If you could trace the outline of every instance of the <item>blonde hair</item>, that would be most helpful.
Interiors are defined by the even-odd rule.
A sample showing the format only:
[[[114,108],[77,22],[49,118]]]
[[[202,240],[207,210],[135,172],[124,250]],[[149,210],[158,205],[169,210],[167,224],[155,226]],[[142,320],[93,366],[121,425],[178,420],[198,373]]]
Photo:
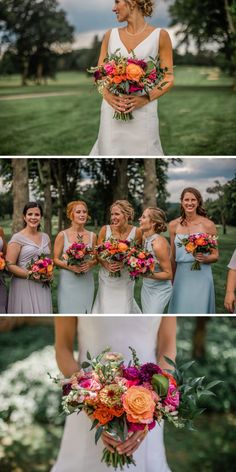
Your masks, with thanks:
[[[110,210],[111,211],[114,206],[118,206],[123,214],[125,215],[128,221],[133,221],[134,217],[134,210],[131,204],[126,200],[117,200],[111,205]]]
[[[140,9],[143,16],[147,17],[151,17],[153,13],[154,7],[154,0],[125,0],[126,2],[132,6],[134,2],[136,3],[138,8]]]
[[[69,203],[68,202],[67,208],[66,215],[67,213],[67,218],[73,221],[73,217],[72,217],[75,207],[79,205],[83,205],[88,213],[88,207],[86,203],[86,202],[78,200],[77,201],[73,201]],[[90,218],[88,214],[88,219]]]
[[[149,216],[151,220],[155,225],[154,226],[154,231],[159,234],[160,233],[167,231],[166,216],[164,212],[164,211],[159,208],[155,207],[147,207],[149,208],[145,209],[149,211]]]

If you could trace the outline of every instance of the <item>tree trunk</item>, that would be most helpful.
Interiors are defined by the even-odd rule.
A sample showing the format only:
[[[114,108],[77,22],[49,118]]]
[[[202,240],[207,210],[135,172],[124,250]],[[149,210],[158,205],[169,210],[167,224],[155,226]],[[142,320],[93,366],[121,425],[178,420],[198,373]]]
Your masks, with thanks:
[[[224,236],[227,232],[226,219],[224,213],[221,213],[221,220],[223,231]]]
[[[52,226],[51,222],[52,218],[52,209],[51,186],[51,171],[50,160],[48,159],[38,159],[38,167],[40,179],[42,185],[44,196],[44,229],[47,234],[48,234],[50,239],[51,239],[52,233]]]
[[[22,86],[26,86],[27,85],[28,69],[28,62],[26,58],[24,58],[22,62],[23,68],[23,69],[21,77],[21,84]]]
[[[113,201],[115,201],[121,199],[127,199],[128,197],[128,178],[127,173],[128,163],[128,159],[124,158],[126,159],[115,159],[116,178],[116,182],[113,195]]]
[[[207,322],[209,321],[210,317],[196,317],[196,323],[193,335],[193,354],[192,352],[193,357],[198,359],[202,359],[205,357],[206,347]]]
[[[12,229],[13,233],[20,231],[23,227],[23,223],[22,212],[25,205],[29,200],[28,172],[28,160],[25,158],[12,158],[13,176],[13,218]]]
[[[154,158],[145,158],[143,159],[144,163],[144,174],[143,185],[144,183],[143,192],[143,209],[144,209],[151,206],[151,207],[155,207],[157,204],[156,198],[157,196],[157,188],[156,167],[156,159]]]

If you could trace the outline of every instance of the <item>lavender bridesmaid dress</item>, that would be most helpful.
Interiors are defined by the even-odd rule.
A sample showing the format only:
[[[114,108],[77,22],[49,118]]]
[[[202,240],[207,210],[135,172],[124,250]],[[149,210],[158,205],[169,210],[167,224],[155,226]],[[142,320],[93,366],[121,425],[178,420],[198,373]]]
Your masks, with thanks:
[[[4,277],[0,270],[0,313],[2,314],[6,314],[7,302],[7,289],[5,285],[4,278]],[[2,251],[3,245],[3,240],[0,236],[0,252]]]
[[[9,294],[8,309],[8,314],[48,314],[52,313],[52,307],[51,292],[50,288],[42,283],[13,276],[11,281]],[[17,261],[17,265],[22,268],[25,268],[32,258],[36,260],[38,256],[42,254],[46,255],[50,254],[49,244],[50,240],[47,234],[41,232],[41,244],[39,245],[19,232],[12,236],[9,245],[12,243],[18,243],[21,247],[20,253]]]

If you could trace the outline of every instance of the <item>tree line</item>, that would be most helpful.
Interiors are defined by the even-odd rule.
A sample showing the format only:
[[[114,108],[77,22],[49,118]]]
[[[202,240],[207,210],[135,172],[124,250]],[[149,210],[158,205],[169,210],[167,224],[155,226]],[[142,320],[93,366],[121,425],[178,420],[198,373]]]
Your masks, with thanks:
[[[167,188],[169,165],[181,165],[182,161],[180,158],[98,158],[94,159],[82,158],[73,159],[61,158],[1,158],[0,163],[0,172],[6,192],[1,193],[0,217],[3,218],[7,215],[13,215],[12,224],[12,231],[16,232],[22,228],[22,209],[33,193],[35,199],[42,202],[44,210],[44,230],[52,237],[52,216],[56,222],[58,232],[67,226],[66,207],[68,202],[79,199],[83,199],[87,202],[92,218],[91,222],[95,227],[107,223],[109,216],[109,207],[116,199],[128,199],[134,206],[136,215],[140,215],[143,208],[156,205],[166,211],[168,221],[179,216],[179,204],[168,204],[169,195]],[[205,203],[208,214],[216,224],[222,224],[225,233],[227,225],[235,225],[236,219],[236,176],[225,184],[215,181],[207,190],[209,197]]]
[[[27,79],[33,79],[38,84],[50,77],[55,78],[56,70],[71,70],[84,71],[91,66],[96,64],[99,54],[101,43],[96,35],[91,48],[74,51],[70,50],[74,37],[74,27],[69,23],[65,11],[61,9],[58,0],[0,0],[0,41],[4,52],[0,61],[0,74],[17,72],[21,74],[23,85],[27,84]],[[175,50],[174,59],[176,64],[217,65],[236,78],[236,0],[204,0],[204,2],[197,2],[193,0],[175,0],[169,7],[169,12],[171,19],[171,24],[178,27],[177,35],[181,33],[179,44],[185,44],[186,54],[181,55]],[[189,51],[189,45],[193,38],[198,53],[192,55]],[[217,44],[217,52],[212,52],[211,43]]]

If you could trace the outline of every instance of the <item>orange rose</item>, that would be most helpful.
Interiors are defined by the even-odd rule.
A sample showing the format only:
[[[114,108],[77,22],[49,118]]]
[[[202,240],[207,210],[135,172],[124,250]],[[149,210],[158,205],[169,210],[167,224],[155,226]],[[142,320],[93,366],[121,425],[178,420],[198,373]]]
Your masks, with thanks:
[[[3,253],[0,253],[0,269],[1,271],[4,270],[5,266],[6,266],[6,264],[5,260],[3,256]]]
[[[112,420],[114,415],[113,414],[110,408],[107,407],[100,404],[93,414],[93,418],[98,420],[101,425],[103,425],[107,423]]]
[[[126,71],[127,79],[130,80],[137,82],[139,82],[141,77],[144,75],[144,71],[143,70],[140,66],[136,64],[131,63],[127,65]]]
[[[119,241],[118,246],[119,251],[127,251],[128,249],[128,248],[127,244],[120,242]]]
[[[118,75],[114,77],[110,80],[113,82],[116,84],[122,83],[121,82],[126,80],[127,76],[126,78],[126,75]]]
[[[186,251],[192,253],[193,253],[196,248],[196,245],[194,243],[190,242],[185,246]]]
[[[147,424],[153,421],[153,416],[155,408],[155,403],[153,397],[153,395],[151,391],[141,386],[132,386],[123,396],[123,405],[126,412],[128,421],[136,423],[142,423]]]
[[[198,246],[205,246],[206,245],[205,242],[204,238],[197,238],[199,239],[195,239],[195,244]]]
[[[48,264],[47,270],[48,274],[51,274],[53,271],[53,266],[51,263],[49,266]]]
[[[142,252],[141,252],[136,256],[141,259],[145,259],[145,254]]]

